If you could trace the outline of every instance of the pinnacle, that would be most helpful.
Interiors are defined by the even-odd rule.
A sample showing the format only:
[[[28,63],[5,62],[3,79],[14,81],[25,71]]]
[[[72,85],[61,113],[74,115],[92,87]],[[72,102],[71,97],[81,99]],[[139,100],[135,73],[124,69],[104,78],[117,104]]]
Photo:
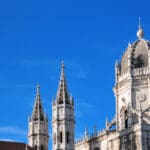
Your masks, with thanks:
[[[69,94],[67,89],[67,85],[66,82],[64,69],[65,67],[64,63],[62,61],[61,68],[61,72],[59,84],[57,95],[57,100],[59,104],[63,104],[64,102],[67,103],[69,102]]]
[[[36,98],[33,111],[32,116],[32,118],[34,121],[39,120],[43,120],[44,118],[44,113],[41,101],[40,92],[40,88],[39,84],[37,84],[36,91]]]

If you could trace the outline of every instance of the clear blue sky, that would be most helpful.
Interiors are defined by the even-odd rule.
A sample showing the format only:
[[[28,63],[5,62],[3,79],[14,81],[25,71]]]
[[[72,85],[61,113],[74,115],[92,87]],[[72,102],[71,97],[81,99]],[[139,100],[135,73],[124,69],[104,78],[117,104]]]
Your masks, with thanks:
[[[91,133],[95,124],[98,129],[104,128],[106,115],[111,120],[115,113],[115,98],[112,90],[114,83],[114,68],[115,60],[120,59],[121,55],[130,41],[131,43],[137,39],[136,34],[138,26],[138,17],[141,16],[142,23],[145,33],[145,38],[150,40],[150,13],[149,8],[150,4],[150,0],[128,0],[124,1],[116,0],[90,0],[53,0],[20,0],[1,0],[0,3],[0,139],[9,139],[23,142],[27,142],[28,116],[31,114],[35,98],[35,91],[36,83],[40,82],[41,88],[41,94],[44,107],[49,117],[49,129],[51,133],[51,100],[56,94],[60,73],[60,64],[63,59],[66,67],[66,74],[70,93],[74,96],[75,100],[76,128],[76,138],[80,137],[84,131],[85,126],[89,128]]]

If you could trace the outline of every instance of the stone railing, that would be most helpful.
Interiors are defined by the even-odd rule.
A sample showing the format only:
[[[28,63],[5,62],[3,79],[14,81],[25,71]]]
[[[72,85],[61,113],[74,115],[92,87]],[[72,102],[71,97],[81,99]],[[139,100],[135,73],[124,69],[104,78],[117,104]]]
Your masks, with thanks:
[[[103,130],[100,130],[95,133],[93,133],[89,135],[86,137],[80,138],[75,141],[75,144],[81,143],[87,141],[85,140],[90,140],[97,137],[104,135],[106,133],[106,129],[101,129]]]
[[[141,75],[146,75],[150,74],[150,68],[148,67],[144,67],[142,68],[138,68],[132,69],[131,74],[130,73],[130,72],[125,73],[120,75],[119,78],[119,82],[125,80],[125,79],[130,77],[131,75],[133,77]]]
[[[132,70],[132,76],[143,75],[145,75],[150,74],[150,68],[148,67],[144,67],[146,68],[137,68]]]

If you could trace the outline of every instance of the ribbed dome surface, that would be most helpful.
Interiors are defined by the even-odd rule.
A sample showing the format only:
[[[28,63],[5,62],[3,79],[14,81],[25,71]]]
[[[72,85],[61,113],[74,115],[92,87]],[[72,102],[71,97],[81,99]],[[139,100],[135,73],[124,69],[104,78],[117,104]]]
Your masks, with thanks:
[[[148,52],[150,48],[150,42],[143,39],[140,39],[138,40],[134,43],[133,44],[128,46],[125,53],[124,54],[121,61],[121,73],[126,73],[128,70],[129,60],[131,64],[132,65],[130,65],[132,69],[136,68],[147,67],[148,65]]]

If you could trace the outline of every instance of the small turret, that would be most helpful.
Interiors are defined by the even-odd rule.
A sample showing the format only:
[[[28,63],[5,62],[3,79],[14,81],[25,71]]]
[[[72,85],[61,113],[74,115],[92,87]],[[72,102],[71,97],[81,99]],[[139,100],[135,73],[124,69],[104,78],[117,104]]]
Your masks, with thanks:
[[[41,101],[40,92],[40,88],[39,84],[37,84],[36,91],[36,98],[33,111],[32,116],[32,120],[34,121],[38,120],[42,121],[46,119],[44,114],[43,107]]]
[[[59,84],[58,90],[56,98],[57,103],[62,104],[64,103],[69,104],[69,99],[70,97],[68,91],[66,82],[65,75],[64,71],[65,67],[64,63],[62,61],[61,68],[61,72]]]

